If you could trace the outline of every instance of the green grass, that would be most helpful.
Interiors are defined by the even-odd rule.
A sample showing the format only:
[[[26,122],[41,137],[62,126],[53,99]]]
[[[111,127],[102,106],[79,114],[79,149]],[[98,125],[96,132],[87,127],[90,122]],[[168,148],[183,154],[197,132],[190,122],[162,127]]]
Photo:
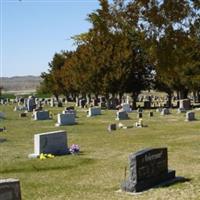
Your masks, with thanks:
[[[161,200],[159,199],[186,200],[190,199],[195,200],[200,199],[200,145],[199,141],[200,137],[200,112],[196,110],[196,116],[197,120],[193,122],[185,122],[184,114],[176,114],[175,109],[170,116],[162,116],[154,112],[154,117],[149,118],[147,110],[143,115],[143,121],[149,127],[140,129],[140,128],[121,129],[108,134],[107,127],[109,123],[118,123],[115,119],[115,111],[103,111],[101,116],[87,118],[85,110],[78,110],[77,125],[71,126],[55,127],[56,119],[56,114],[53,120],[39,121],[32,121],[30,112],[27,118],[19,118],[19,112],[14,112],[12,105],[6,106],[0,105],[0,111],[6,112],[6,119],[0,121],[0,127],[6,126],[7,131],[0,133],[0,138],[7,138],[6,142],[0,144],[0,178],[18,178],[20,181],[23,200],[62,200],[73,199],[96,200],[124,199],[125,200],[133,199],[144,200]],[[176,170],[177,176],[182,176],[191,180],[189,181],[150,190],[138,195],[132,195],[116,192],[120,187],[121,182],[124,180],[124,169],[128,164],[128,154],[148,147],[168,147],[169,168]],[[28,159],[28,154],[33,152],[33,138],[34,134],[55,130],[66,130],[68,134],[68,146],[74,143],[79,144],[81,150],[81,154],[77,156],[59,156],[52,159],[41,160],[37,159]],[[136,113],[129,114],[131,119],[121,122],[127,125],[132,125],[137,121]],[[60,112],[63,108],[56,108],[52,109],[47,107],[54,114]]]

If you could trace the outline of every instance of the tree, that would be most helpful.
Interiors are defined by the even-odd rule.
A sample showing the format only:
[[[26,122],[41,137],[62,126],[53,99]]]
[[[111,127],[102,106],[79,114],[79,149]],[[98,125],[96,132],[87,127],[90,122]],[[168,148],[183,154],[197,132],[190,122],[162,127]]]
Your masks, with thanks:
[[[185,56],[185,54],[191,41],[189,30],[192,24],[194,24],[194,17],[197,13],[194,9],[194,5],[191,1],[187,0],[181,1],[175,1],[171,0],[167,1],[153,0],[149,0],[145,1],[141,0],[136,0],[133,4],[138,8],[138,12],[141,17],[138,22],[140,28],[145,31],[149,51],[149,54],[156,68],[156,78],[159,80],[155,83],[161,83],[160,87],[161,86],[169,92],[176,90],[179,94],[181,98],[186,98],[188,92],[190,88],[190,84],[187,82],[188,72],[188,64],[191,60],[190,56]]]
[[[39,90],[44,91],[45,91],[52,94],[58,99],[59,95],[62,94],[63,90],[63,84],[61,80],[62,75],[61,73],[61,69],[64,65],[65,59],[65,52],[61,52],[63,53],[55,53],[55,54],[52,60],[49,64],[49,72],[47,73],[43,72],[41,75],[41,77],[43,80],[43,82],[42,82]]]

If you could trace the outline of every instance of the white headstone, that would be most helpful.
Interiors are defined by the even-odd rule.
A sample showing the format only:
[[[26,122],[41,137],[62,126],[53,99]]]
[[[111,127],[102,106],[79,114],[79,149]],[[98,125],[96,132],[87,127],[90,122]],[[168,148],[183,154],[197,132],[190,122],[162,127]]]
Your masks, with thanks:
[[[37,134],[34,135],[34,154],[31,154],[37,156],[41,154],[41,153],[57,155],[63,155],[68,153],[67,139],[67,135],[66,131],[60,130],[59,131],[49,132]]]
[[[131,110],[130,104],[124,103],[121,104],[123,110],[127,112],[132,112],[132,108]]]

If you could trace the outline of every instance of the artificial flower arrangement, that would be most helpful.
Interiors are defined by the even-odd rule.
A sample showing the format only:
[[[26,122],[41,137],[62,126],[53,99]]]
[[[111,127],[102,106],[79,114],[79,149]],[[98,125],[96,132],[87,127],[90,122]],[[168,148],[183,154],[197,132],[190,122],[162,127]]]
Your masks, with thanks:
[[[80,148],[79,145],[75,144],[72,144],[69,150],[71,154],[78,154],[80,152]]]
[[[42,153],[39,155],[39,159],[42,160],[49,158],[54,158],[55,156],[51,154],[46,154]]]

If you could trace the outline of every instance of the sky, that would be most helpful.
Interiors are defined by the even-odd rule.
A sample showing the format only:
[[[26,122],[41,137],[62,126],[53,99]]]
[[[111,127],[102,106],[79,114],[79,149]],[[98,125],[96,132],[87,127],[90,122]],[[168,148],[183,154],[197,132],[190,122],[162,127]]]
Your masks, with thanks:
[[[85,32],[92,26],[86,19],[88,14],[99,8],[99,4],[98,0],[0,0],[0,18],[1,16],[0,23],[0,43],[0,63],[1,67],[0,74],[1,77],[7,77],[29,75],[34,75],[39,76],[43,72],[48,72],[48,64],[52,59],[54,54],[63,50],[71,50],[75,49],[71,37],[78,34]]]

